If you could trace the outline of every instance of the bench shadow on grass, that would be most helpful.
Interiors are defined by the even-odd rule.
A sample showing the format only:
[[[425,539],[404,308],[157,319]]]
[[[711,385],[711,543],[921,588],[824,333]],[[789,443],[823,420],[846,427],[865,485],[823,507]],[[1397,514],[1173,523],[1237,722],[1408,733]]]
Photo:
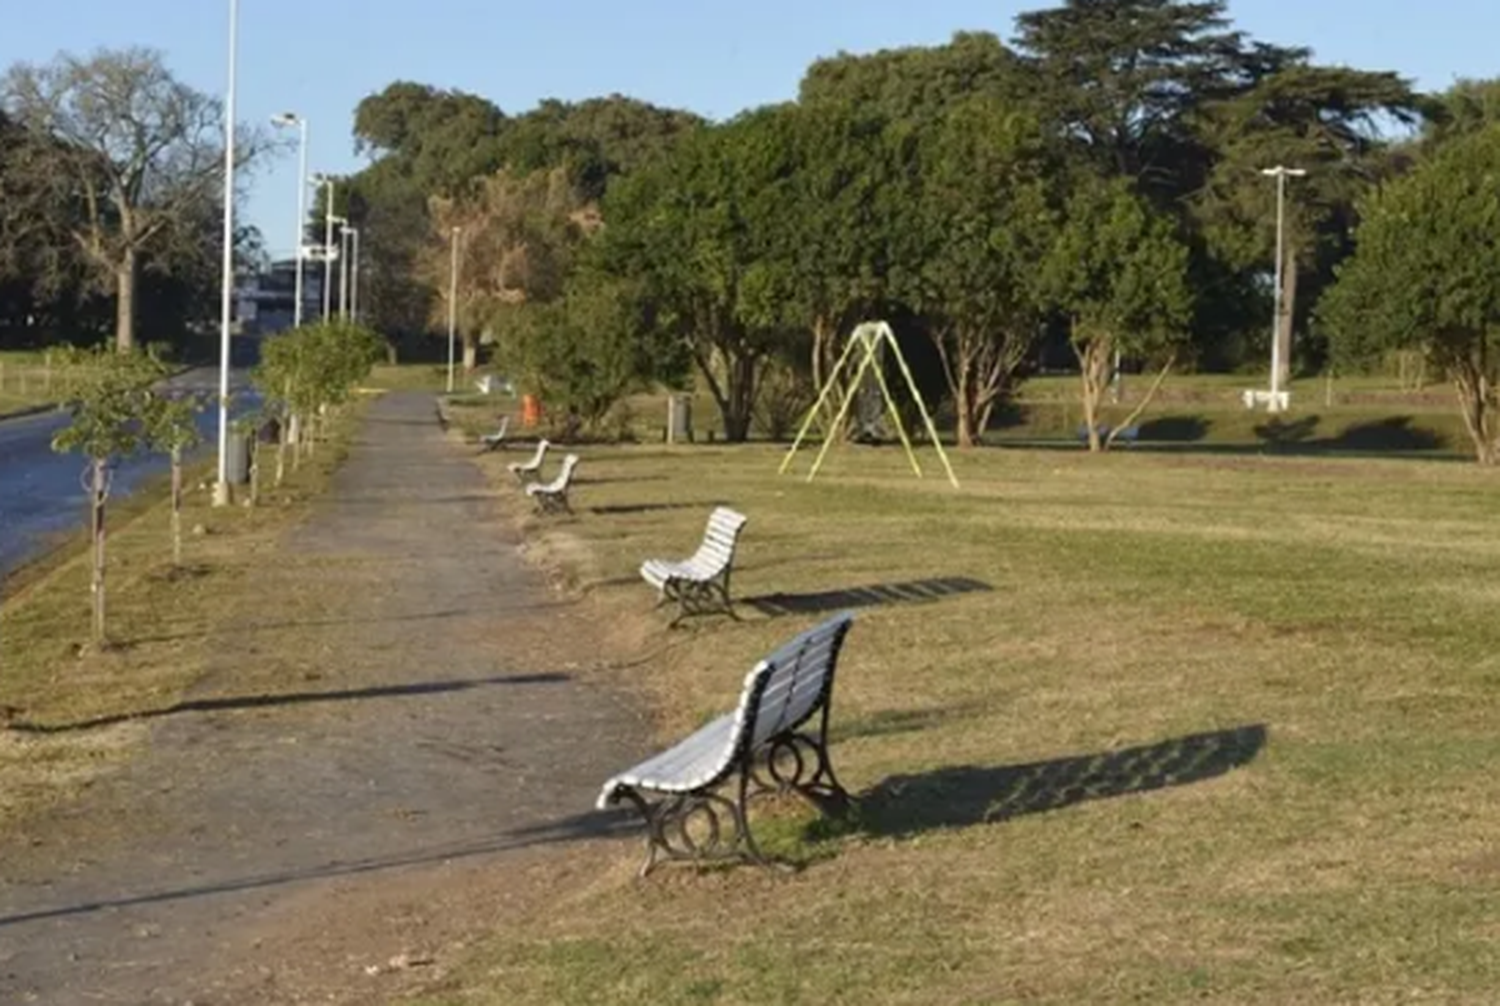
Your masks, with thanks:
[[[790,615],[829,613],[854,608],[927,603],[960,595],[993,591],[992,585],[976,579],[965,577],[941,577],[893,583],[881,583],[800,594],[779,593],[738,599],[737,603],[770,618]]]
[[[18,721],[8,724],[7,729],[19,733],[50,735],[82,731],[133,721],[142,721],[195,712],[213,712],[269,708],[292,705],[445,694],[501,685],[559,683],[569,681],[569,676],[555,671],[475,679],[423,682],[352,689],[220,697],[186,700],[161,708],[97,717],[72,723],[48,724]]]
[[[858,828],[876,836],[903,837],[937,829],[975,825],[1055,810],[1084,802],[1192,784],[1223,775],[1254,760],[1266,743],[1267,727],[1258,724],[1175,738],[1155,744],[1017,765],[947,767],[919,774],[891,776],[858,797]]]

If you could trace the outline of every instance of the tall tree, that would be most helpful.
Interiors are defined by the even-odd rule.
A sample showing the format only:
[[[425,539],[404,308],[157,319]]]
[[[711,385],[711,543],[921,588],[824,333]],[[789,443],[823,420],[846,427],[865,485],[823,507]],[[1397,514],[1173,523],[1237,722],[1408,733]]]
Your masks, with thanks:
[[[47,65],[16,64],[0,85],[0,104],[28,131],[30,169],[67,183],[79,193],[83,210],[70,235],[102,279],[112,285],[116,300],[116,348],[128,352],[135,344],[137,282],[143,257],[174,239],[192,240],[191,227],[204,208],[222,198],[224,120],[219,102],[177,80],[154,49],[101,50],[86,58],[63,54]],[[246,162],[263,148],[262,132],[247,130],[236,149]]]
[[[1355,255],[1338,270],[1338,279],[1318,311],[1332,333],[1335,356],[1351,364],[1365,363],[1392,349],[1422,349],[1452,379],[1477,461],[1488,466],[1500,461],[1500,241],[1500,172],[1500,125],[1493,125],[1444,145],[1431,160],[1373,193],[1363,202]]]
[[[505,169],[479,181],[469,195],[455,199],[434,198],[431,209],[432,235],[419,260],[419,275],[440,293],[434,301],[434,327],[447,317],[453,266],[453,231],[457,228],[457,316],[463,341],[465,370],[474,369],[481,335],[502,338],[526,308],[555,301],[562,297],[573,260],[583,240],[598,227],[598,210],[578,193],[563,168],[520,176]]]
[[[638,281],[641,294],[652,306],[653,322],[685,346],[720,411],[726,439],[740,442],[748,437],[761,376],[770,355],[786,338],[775,305],[787,288],[789,273],[770,251],[772,232],[759,214],[768,204],[757,198],[769,176],[779,172],[779,124],[773,109],[750,113],[723,126],[698,131],[681,140],[670,159],[660,160],[613,185],[605,200],[600,262],[615,276]]]
[[[959,445],[974,446],[982,438],[994,408],[1010,391],[1017,372],[1037,340],[1047,303],[1035,268],[1058,236],[1051,179],[1056,175],[1036,121],[1012,111],[995,98],[976,98],[954,110],[922,144],[914,187],[896,239],[903,247],[898,287],[906,302],[923,317],[939,354],[955,410]]]
[[[1028,66],[995,35],[984,32],[957,32],[948,43],[938,46],[917,46],[884,50],[868,55],[840,54],[813,62],[800,83],[798,103],[804,106],[834,106],[891,119],[912,122],[930,122],[945,115],[952,107],[982,94],[1015,105],[1033,90]]]
[[[1117,353],[1154,360],[1162,365],[1153,393],[1186,342],[1193,297],[1187,284],[1188,250],[1176,237],[1173,222],[1136,195],[1124,180],[1104,181],[1086,177],[1067,201],[1061,233],[1041,267],[1050,303],[1064,316],[1080,370],[1080,397],[1090,451],[1107,448],[1115,431],[1101,437],[1099,415]],[[1138,403],[1132,418],[1142,412],[1152,396],[1150,392]]]
[[[1461,79],[1446,91],[1430,98],[1427,104],[1428,122],[1423,136],[1429,147],[1438,146],[1448,141],[1475,133],[1500,122],[1500,78],[1483,79]]]
[[[1017,43],[1034,75],[1033,101],[1100,171],[1133,179],[1148,193],[1171,196],[1192,187],[1204,161],[1189,124],[1192,113],[1201,105],[1232,92],[1242,79],[1245,42],[1241,33],[1230,29],[1224,0],[1067,0],[1055,8],[1019,14]]]

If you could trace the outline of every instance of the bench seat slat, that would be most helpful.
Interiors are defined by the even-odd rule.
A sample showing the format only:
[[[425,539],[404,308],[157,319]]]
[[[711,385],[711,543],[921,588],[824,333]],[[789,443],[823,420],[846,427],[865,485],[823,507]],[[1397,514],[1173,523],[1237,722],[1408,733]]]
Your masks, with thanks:
[[[670,749],[647,760],[609,781],[599,802],[600,809],[607,806],[610,797],[617,788],[625,786],[667,793],[683,793],[711,785],[727,772],[734,753],[733,738],[736,727],[735,714],[726,714],[709,723]]]

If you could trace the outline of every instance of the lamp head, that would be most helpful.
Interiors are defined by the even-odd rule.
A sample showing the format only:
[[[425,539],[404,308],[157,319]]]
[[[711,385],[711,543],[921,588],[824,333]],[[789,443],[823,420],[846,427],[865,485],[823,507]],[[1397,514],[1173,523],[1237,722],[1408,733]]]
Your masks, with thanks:
[[[296,113],[290,112],[284,112],[271,118],[272,124],[278,126],[294,126],[299,125],[304,121]]]

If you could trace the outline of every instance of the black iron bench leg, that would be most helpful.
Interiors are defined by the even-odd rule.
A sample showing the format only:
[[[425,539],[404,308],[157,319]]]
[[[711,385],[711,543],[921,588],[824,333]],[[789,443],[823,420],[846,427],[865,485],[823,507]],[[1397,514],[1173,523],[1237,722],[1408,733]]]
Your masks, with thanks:
[[[767,866],[776,865],[759,850],[748,825],[748,779],[742,778],[735,801],[715,791],[671,795],[653,805],[635,790],[625,790],[623,794],[639,811],[647,826],[647,855],[638,871],[638,877],[645,878],[660,862],[683,861],[698,864],[734,860],[744,860]],[[703,825],[703,834],[695,836],[690,830],[695,818]]]

